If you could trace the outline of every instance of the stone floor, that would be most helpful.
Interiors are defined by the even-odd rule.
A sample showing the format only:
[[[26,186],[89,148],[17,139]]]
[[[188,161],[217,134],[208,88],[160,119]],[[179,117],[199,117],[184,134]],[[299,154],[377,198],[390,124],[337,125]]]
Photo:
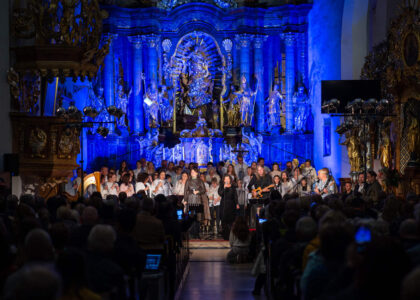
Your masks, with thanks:
[[[192,249],[192,254],[190,262],[190,271],[182,291],[180,295],[179,299],[183,300],[232,299],[239,299],[243,300],[252,299],[264,299],[264,296],[256,297],[251,294],[254,284],[255,279],[251,274],[252,265],[248,264],[230,265],[225,262],[225,258],[229,249],[218,249],[206,248],[204,249]]]

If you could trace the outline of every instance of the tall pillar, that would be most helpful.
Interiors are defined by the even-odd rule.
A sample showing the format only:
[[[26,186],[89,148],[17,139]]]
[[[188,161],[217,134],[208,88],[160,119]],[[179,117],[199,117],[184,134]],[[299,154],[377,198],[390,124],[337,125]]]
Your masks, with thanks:
[[[147,83],[149,86],[150,82],[154,81],[158,84],[158,57],[157,48],[159,44],[159,39],[160,39],[159,35],[151,34],[144,37],[147,44],[148,49],[147,72]]]
[[[308,81],[307,77],[308,72],[307,70],[308,66],[307,41],[307,33],[306,31],[304,32],[298,33],[298,65],[299,83],[304,85],[303,86],[308,89]]]
[[[256,101],[255,110],[254,114],[255,116],[256,132],[264,132],[264,122],[265,124],[264,115],[264,86],[263,67],[264,63],[263,58],[263,45],[267,38],[266,36],[255,36],[254,41],[254,69],[255,67],[254,73],[258,79],[258,84],[259,88],[256,95]]]
[[[286,131],[290,132],[294,129],[293,106],[293,97],[295,81],[295,68],[294,64],[295,58],[295,54],[294,47],[295,37],[294,33],[284,33],[283,38],[285,43],[286,61],[286,121]]]
[[[141,133],[144,131],[144,118],[143,103],[142,80],[143,65],[142,56],[142,36],[129,36],[128,39],[133,47],[133,97],[134,105],[132,105],[133,111],[132,115],[132,120],[130,120],[130,124],[134,124],[132,129],[134,134]]]
[[[251,42],[253,38],[253,35],[247,34],[236,34],[235,39],[240,50],[240,78],[244,75],[247,81],[247,82],[249,86],[250,80],[250,53],[249,53]]]
[[[103,36],[103,40],[105,41],[109,40],[109,51],[107,56],[105,57],[104,64],[103,76],[104,80],[104,95],[106,106],[114,105],[115,101],[114,99],[115,95],[114,90],[114,57],[113,44],[113,40],[117,38],[117,34],[105,33]]]

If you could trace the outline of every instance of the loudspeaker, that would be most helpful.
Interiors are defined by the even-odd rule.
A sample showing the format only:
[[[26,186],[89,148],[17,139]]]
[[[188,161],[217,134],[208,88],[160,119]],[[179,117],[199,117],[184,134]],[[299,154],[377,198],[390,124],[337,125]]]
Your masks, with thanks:
[[[17,176],[19,173],[19,154],[15,153],[8,153],[3,155],[3,162],[4,170],[5,172],[9,172],[13,175],[11,176]]]

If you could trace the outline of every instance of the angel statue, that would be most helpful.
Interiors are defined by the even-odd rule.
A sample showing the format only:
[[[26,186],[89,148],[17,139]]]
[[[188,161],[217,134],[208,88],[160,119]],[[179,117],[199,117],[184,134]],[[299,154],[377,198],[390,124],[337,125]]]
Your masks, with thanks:
[[[170,101],[169,98],[170,93],[168,91],[167,93],[167,88],[166,86],[162,86],[161,91],[159,94],[160,95],[160,99],[159,103],[160,107],[161,117],[163,123],[167,123],[171,121],[173,117],[173,106]]]
[[[411,122],[408,128],[407,134],[408,148],[411,157],[410,158],[411,161],[415,161],[419,159],[418,154],[420,147],[419,148],[420,144],[419,131],[420,133],[419,123],[417,117],[415,116],[410,112],[411,116]]]
[[[275,126],[281,125],[281,115],[282,101],[283,97],[279,91],[279,85],[280,84],[276,83],[275,84],[272,91],[271,91],[269,96],[266,100],[266,104],[268,109],[267,122],[268,126],[270,130]]]
[[[164,92],[159,92],[156,81],[152,81],[147,89],[145,93],[144,101],[144,105],[148,120],[149,128],[154,128],[159,127],[159,121],[158,119],[161,102]],[[145,79],[145,77],[143,73],[142,76],[143,82]]]
[[[305,132],[308,128],[307,123],[308,117],[310,113],[310,106],[308,102],[308,98],[304,90],[304,86],[300,86],[297,92],[293,95],[292,102],[293,100],[293,105],[295,108],[295,116],[294,118],[295,130],[299,132]]]
[[[252,91],[247,82],[246,76],[242,75],[241,80],[241,85],[240,90],[234,93],[238,98],[241,120],[241,126],[251,126],[254,111],[255,101],[256,95],[259,89],[259,74],[257,80],[257,86],[255,90],[256,91]]]

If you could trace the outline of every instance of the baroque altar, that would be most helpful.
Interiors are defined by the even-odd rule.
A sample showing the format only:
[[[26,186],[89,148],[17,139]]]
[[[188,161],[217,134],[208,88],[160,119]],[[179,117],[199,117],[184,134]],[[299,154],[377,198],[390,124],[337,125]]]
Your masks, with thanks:
[[[283,164],[292,158],[313,159],[313,123],[311,102],[308,96],[308,70],[307,17],[312,5],[302,1],[297,4],[288,4],[281,1],[255,1],[251,7],[246,2],[230,0],[186,1],[158,1],[154,4],[140,1],[104,0],[101,7],[109,16],[103,22],[102,44],[106,44],[109,51],[96,77],[88,87],[90,96],[82,100],[73,93],[71,97],[79,107],[88,104],[100,111],[107,107],[115,107],[123,111],[116,127],[110,126],[108,136],[104,137],[94,131],[87,132],[84,137],[88,168],[95,169],[105,161],[115,164],[124,159],[133,163],[142,156],[159,163],[162,159],[208,162],[233,161],[237,156],[232,150],[245,151],[248,164],[261,156],[265,157],[267,163],[278,162]],[[64,93],[79,83],[66,83],[60,85]]]

